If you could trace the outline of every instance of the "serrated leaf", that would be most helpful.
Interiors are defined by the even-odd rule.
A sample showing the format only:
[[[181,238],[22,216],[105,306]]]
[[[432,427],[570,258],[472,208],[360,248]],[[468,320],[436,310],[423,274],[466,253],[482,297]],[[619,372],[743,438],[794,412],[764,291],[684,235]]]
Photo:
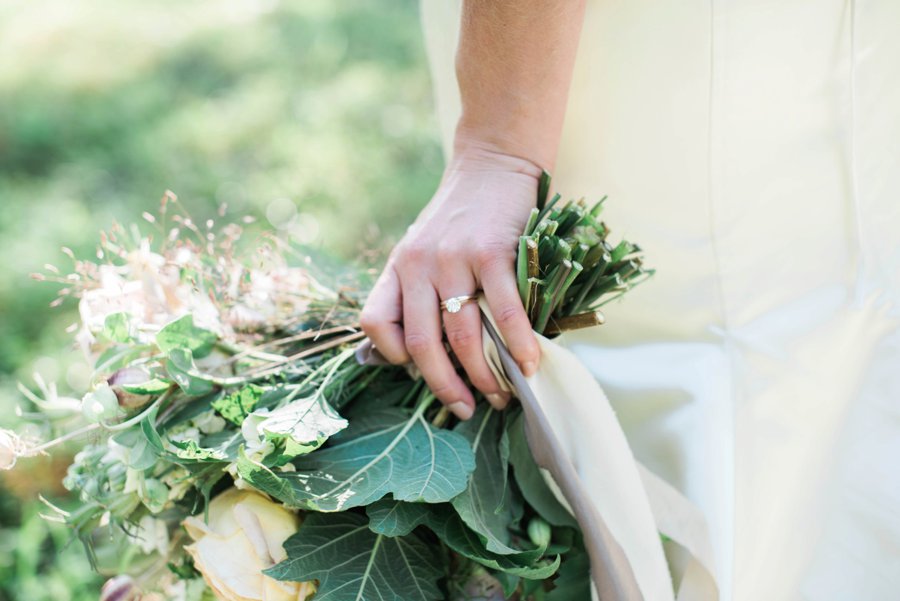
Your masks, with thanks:
[[[509,528],[513,522],[514,512],[511,503],[505,500],[507,494],[507,466],[500,443],[504,429],[502,413],[492,409],[487,403],[481,403],[472,419],[459,424],[454,430],[469,440],[476,459],[476,467],[465,491],[452,500],[452,504],[463,521],[484,539],[487,549],[497,554],[512,554],[520,551],[510,546]]]
[[[391,538],[374,533],[368,528],[366,517],[355,513],[344,512],[333,514],[312,514],[306,517],[299,531],[285,542],[286,560],[265,571],[267,575],[279,580],[294,581],[319,580],[315,601],[435,601],[442,597],[436,583],[445,573],[433,547],[426,544],[414,535]]]
[[[217,399],[211,403],[211,407],[219,413],[223,418],[236,425],[241,426],[244,420],[254,409],[265,391],[265,389],[254,384],[249,385]]]
[[[367,506],[366,511],[369,518],[369,527],[373,532],[390,537],[404,536],[412,532],[415,528],[428,520],[430,513],[429,503],[410,503],[388,499],[384,499]]]
[[[188,314],[171,322],[162,328],[156,335],[156,344],[162,352],[167,354],[176,349],[186,349],[191,351],[194,358],[201,358],[209,354],[218,337],[215,333],[195,326],[192,315]]]
[[[272,495],[289,506],[316,511],[339,511],[369,504],[389,494],[400,501],[437,503],[447,501],[465,490],[469,475],[474,468],[474,458],[470,446],[462,436],[453,432],[435,428],[425,421],[420,412],[410,415],[401,409],[381,409],[356,418],[332,445],[294,460],[297,471],[277,474],[244,457],[238,460],[238,470],[241,476],[257,489]]]
[[[524,415],[520,414],[510,425],[508,429],[510,453],[510,462],[513,467],[513,475],[525,499],[548,523],[558,526],[564,526],[578,528],[577,521],[559,501],[547,485],[532,455],[527,443],[524,428]]]
[[[165,363],[166,371],[175,383],[189,396],[199,396],[208,393],[213,390],[213,383],[203,374],[197,370],[191,351],[183,348],[176,348],[171,350]]]

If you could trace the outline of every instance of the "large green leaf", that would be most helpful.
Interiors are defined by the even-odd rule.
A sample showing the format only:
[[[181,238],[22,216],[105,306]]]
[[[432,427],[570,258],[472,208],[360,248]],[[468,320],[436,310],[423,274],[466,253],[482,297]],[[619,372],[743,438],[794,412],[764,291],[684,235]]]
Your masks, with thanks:
[[[543,558],[544,549],[536,549],[508,554],[494,553],[486,549],[482,538],[468,527],[451,508],[444,506],[432,506],[427,526],[450,548],[457,553],[487,567],[513,575],[529,579],[547,579],[556,572],[560,564],[560,557]]]
[[[455,430],[469,441],[475,454],[476,468],[465,491],[452,500],[452,504],[463,521],[483,538],[488,550],[500,554],[510,554],[520,552],[511,546],[509,529],[514,519],[514,509],[511,491],[508,491],[507,472],[508,467],[501,444],[504,428],[502,412],[494,410],[486,403],[481,403],[472,419],[460,423]]]
[[[334,439],[332,445],[294,460],[296,471],[276,474],[263,466],[244,457],[238,461],[238,470],[241,476],[256,488],[274,496],[288,506],[317,511],[339,511],[372,503],[390,493],[398,501],[437,503],[447,501],[464,491],[475,464],[471,448],[463,437],[453,432],[435,428],[425,421],[420,410],[411,415],[399,408],[376,410],[352,420],[349,428]]]
[[[557,579],[554,582],[555,587],[546,597],[547,601],[590,601],[591,597],[590,562],[587,553],[582,549],[575,549],[565,555],[565,561],[562,562]]]
[[[546,483],[532,455],[527,443],[524,428],[525,419],[523,415],[519,415],[511,423],[508,429],[510,453],[509,457],[515,479],[525,499],[548,523],[558,526],[564,526],[578,528],[577,522],[567,509],[561,505]]]
[[[392,538],[374,533],[369,529],[365,516],[349,512],[331,514],[311,514],[304,521],[299,531],[285,542],[286,560],[264,572],[277,580],[296,581],[320,580],[315,601],[433,601],[443,597],[435,582],[445,574],[434,548],[413,535]]]
[[[388,499],[383,499],[365,507],[369,520],[369,527],[373,532],[391,537],[398,536],[404,536],[429,519],[431,505],[426,503],[410,503]]]

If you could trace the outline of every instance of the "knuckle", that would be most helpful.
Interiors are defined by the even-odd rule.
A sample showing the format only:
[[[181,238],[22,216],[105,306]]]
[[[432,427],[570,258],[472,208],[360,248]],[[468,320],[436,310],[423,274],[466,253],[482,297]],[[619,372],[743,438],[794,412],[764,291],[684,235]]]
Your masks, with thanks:
[[[492,243],[483,244],[474,250],[474,257],[477,263],[483,267],[493,267],[499,265],[504,265],[508,264],[512,261],[513,257],[508,248],[498,244]]]
[[[460,251],[455,244],[444,241],[438,244],[435,250],[435,255],[437,260],[440,265],[445,266],[452,265],[459,262],[460,255]]]
[[[517,325],[523,314],[523,308],[513,305],[506,305],[499,308],[494,314],[494,318],[501,327],[509,327]]]
[[[475,345],[477,337],[472,329],[467,327],[455,327],[447,329],[447,338],[451,345],[455,349],[470,349]]]
[[[378,331],[382,323],[381,319],[374,310],[367,306],[362,309],[359,320],[361,328],[367,333],[375,332]]]
[[[432,252],[428,245],[420,241],[407,241],[401,248],[398,255],[398,264],[408,266],[417,266],[423,264],[428,258],[431,252]]]
[[[429,352],[434,347],[435,341],[428,335],[416,332],[408,332],[405,336],[405,344],[410,355],[415,356],[420,356]]]

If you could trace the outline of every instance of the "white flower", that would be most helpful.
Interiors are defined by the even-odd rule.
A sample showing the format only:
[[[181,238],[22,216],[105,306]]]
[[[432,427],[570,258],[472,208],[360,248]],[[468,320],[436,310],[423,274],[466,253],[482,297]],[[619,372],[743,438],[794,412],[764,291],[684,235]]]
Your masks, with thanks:
[[[14,467],[18,458],[22,453],[24,445],[16,433],[10,430],[0,429],[0,470],[9,470]]]
[[[168,552],[169,542],[169,536],[167,527],[165,522],[147,515],[141,518],[139,522],[136,530],[132,533],[132,537],[138,547],[146,554],[157,552],[162,556],[166,556]]]
[[[204,522],[202,515],[189,517],[182,524],[195,542],[185,548],[193,557],[195,567],[199,570],[217,598],[222,601],[304,601],[316,591],[312,582],[303,583],[278,581],[263,574],[262,570],[288,558],[283,546],[284,541],[297,531],[299,520],[297,515],[257,492],[237,490],[233,488],[213,499],[209,507],[209,522]]]

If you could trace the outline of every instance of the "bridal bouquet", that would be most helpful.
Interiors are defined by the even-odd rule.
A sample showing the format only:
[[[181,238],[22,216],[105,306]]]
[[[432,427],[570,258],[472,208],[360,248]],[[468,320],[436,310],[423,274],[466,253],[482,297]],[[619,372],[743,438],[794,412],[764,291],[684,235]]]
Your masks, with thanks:
[[[145,215],[155,234],[119,227],[102,236],[96,261],[75,261],[74,273],[37,276],[64,283],[62,294],[78,297],[80,316],[76,340],[94,364],[92,389],[79,401],[59,397],[53,387],[21,388],[34,407],[24,415],[61,435],[47,442],[25,439],[8,430],[0,430],[0,467],[12,468],[18,458],[39,454],[62,442],[76,440],[79,449],[63,483],[79,496],[78,506],[68,511],[50,504],[50,518],[66,523],[83,543],[94,566],[110,576],[101,593],[101,600],[176,599],[357,601],[361,600],[516,599],[577,600],[591,598],[588,562],[577,523],[546,484],[526,444],[521,408],[495,411],[481,398],[473,418],[462,423],[441,407],[422,380],[403,367],[360,365],[353,351],[363,336],[356,321],[365,293],[352,275],[344,286],[339,273],[323,273],[273,235],[246,249],[240,224],[194,223],[168,193],[157,216]],[[519,243],[517,270],[521,295],[536,330],[548,334],[603,322],[597,309],[652,273],[641,266],[640,249],[626,240],[612,246],[599,215],[603,203],[546,201],[549,179],[544,177],[537,207]]]

